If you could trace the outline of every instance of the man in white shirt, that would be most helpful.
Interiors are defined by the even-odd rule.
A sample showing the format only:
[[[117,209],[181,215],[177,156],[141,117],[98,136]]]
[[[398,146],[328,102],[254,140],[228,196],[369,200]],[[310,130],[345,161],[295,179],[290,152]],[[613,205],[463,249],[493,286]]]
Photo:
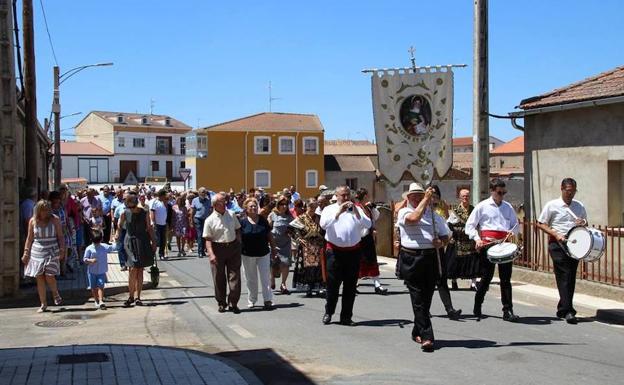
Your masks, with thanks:
[[[545,205],[539,217],[537,226],[549,235],[548,247],[553,263],[555,278],[560,297],[557,307],[557,317],[564,318],[568,324],[577,324],[576,311],[573,307],[573,297],[575,289],[577,267],[579,261],[570,256],[565,245],[567,233],[574,227],[587,225],[587,213],[582,203],[573,199],[576,193],[576,181],[571,178],[565,178],[561,183],[561,197],[550,201]]]
[[[337,202],[324,208],[320,220],[320,225],[326,232],[325,237],[327,241],[326,250],[327,288],[325,313],[322,320],[324,324],[329,324],[334,313],[338,301],[340,285],[343,284],[341,313],[340,320],[341,325],[354,326],[352,319],[353,304],[355,299],[360,259],[361,255],[360,244],[362,229],[371,227],[371,220],[363,214],[362,209],[356,206],[351,199],[351,193],[349,187],[341,186],[336,189]]]
[[[489,245],[498,240],[502,240],[518,233],[518,221],[514,208],[508,203],[502,199],[507,192],[505,182],[498,178],[493,178],[489,185],[491,197],[478,203],[468,218],[465,228],[465,233],[476,242],[476,250],[480,252],[483,276],[477,288],[473,312],[478,321],[482,315],[481,308],[495,269],[495,264],[488,261],[486,251]],[[517,322],[519,318],[513,312],[511,277],[513,262],[498,264],[498,268],[500,281],[501,299],[503,306],[503,320],[513,322]]]
[[[215,295],[218,305],[218,312],[226,312],[226,303],[234,314],[239,314],[240,310],[237,305],[240,298],[241,288],[241,277],[240,273],[241,263],[241,237],[240,230],[241,226],[239,220],[226,209],[226,195],[223,191],[214,195],[211,199],[211,203],[214,210],[204,222],[203,235],[205,241],[207,253],[210,262],[214,285]],[[226,282],[229,287],[229,294],[226,301]]]
[[[167,204],[166,199],[167,193],[163,188],[157,192],[157,199],[154,200],[150,207],[150,216],[151,222],[154,227],[155,233],[157,238],[159,258],[162,260],[166,260],[165,250],[167,238]]]
[[[400,234],[399,267],[400,275],[409,290],[414,314],[414,326],[412,332],[412,339],[416,342],[422,344],[423,351],[432,352],[434,348],[434,335],[429,314],[433,294],[441,265],[436,250],[444,246],[448,241],[450,232],[443,218],[431,211],[430,204],[434,189],[430,187],[425,191],[420,183],[411,183],[409,189],[405,195],[406,201],[397,216],[397,224]]]

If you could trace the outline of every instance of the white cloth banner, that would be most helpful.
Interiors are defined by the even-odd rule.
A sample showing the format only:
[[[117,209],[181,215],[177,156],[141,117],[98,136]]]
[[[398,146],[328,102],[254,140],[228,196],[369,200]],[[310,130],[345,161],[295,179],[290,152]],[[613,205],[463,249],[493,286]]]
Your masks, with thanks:
[[[409,172],[415,181],[425,184],[430,183],[434,177],[434,172],[440,177],[444,176],[452,165],[453,81],[453,71],[448,67],[446,72],[405,73],[380,71],[373,74],[372,79],[373,109],[380,171],[386,178],[388,192],[401,189],[404,173]]]

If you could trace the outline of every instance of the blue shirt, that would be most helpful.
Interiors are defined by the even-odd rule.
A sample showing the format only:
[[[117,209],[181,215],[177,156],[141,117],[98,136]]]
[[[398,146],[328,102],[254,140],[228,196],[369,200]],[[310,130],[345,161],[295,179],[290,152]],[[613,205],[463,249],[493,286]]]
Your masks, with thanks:
[[[108,263],[107,254],[112,251],[116,250],[116,246],[104,243],[97,244],[99,245],[93,244],[89,245],[85,250],[83,260],[86,262],[87,259],[91,259],[95,258],[96,262],[93,264],[87,264],[87,271],[92,274],[105,274],[108,270]]]
[[[229,201],[226,206],[227,209],[237,214],[243,212],[243,209],[239,206],[237,201],[235,199],[230,201]]]
[[[210,198],[201,199],[197,197],[192,200],[191,206],[195,209],[195,213],[194,218],[201,219],[206,219],[212,212],[212,207]]]
[[[108,197],[106,197],[102,194],[98,196],[98,197],[102,203],[102,211],[104,215],[108,215],[110,213],[111,207],[114,197],[115,196],[111,194],[110,193]]]
[[[124,203],[123,199],[120,199],[116,197],[112,201],[110,209],[113,214],[113,216],[115,212],[117,207],[124,204]]]

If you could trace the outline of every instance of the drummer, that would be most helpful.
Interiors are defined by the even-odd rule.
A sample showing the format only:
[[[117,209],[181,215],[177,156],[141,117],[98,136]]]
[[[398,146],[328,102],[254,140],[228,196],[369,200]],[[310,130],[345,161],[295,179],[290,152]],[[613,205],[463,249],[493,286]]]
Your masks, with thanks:
[[[482,269],[482,279],[478,285],[474,303],[473,314],[480,320],[482,313],[482,304],[495,270],[495,264],[490,262],[487,258],[486,250],[491,243],[503,240],[518,233],[518,221],[514,210],[510,203],[502,199],[507,192],[505,182],[497,177],[489,181],[490,197],[478,203],[470,215],[465,226],[465,233],[476,242],[476,249],[480,254]],[[519,317],[513,313],[511,277],[513,262],[498,264],[501,294],[501,300],[503,307],[503,320],[511,322],[517,322]]]
[[[587,216],[585,208],[581,202],[573,199],[576,193],[576,181],[571,178],[564,178],[561,183],[561,197],[547,202],[539,217],[537,226],[549,235],[548,240],[549,244],[548,249],[553,262],[555,276],[560,298],[556,314],[558,318],[564,318],[568,324],[577,324],[576,311],[573,307],[573,297],[575,288],[578,260],[570,256],[565,245],[567,233],[574,227],[587,225]]]

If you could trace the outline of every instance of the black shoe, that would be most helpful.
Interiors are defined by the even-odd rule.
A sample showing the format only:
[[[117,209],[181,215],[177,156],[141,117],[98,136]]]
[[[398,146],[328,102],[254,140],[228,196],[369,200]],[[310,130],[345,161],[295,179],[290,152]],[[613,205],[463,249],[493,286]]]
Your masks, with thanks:
[[[512,310],[508,310],[510,311],[504,311],[503,314],[503,320],[510,322],[516,322],[518,321],[520,317],[514,314]]]
[[[425,352],[429,353],[434,352],[434,344],[432,340],[423,340],[422,343],[421,348],[423,352]]]
[[[331,315],[326,313],[323,317],[322,320],[323,324],[327,325],[331,323]]]
[[[239,314],[241,313],[240,309],[236,306],[231,306],[229,307],[231,311],[235,314]]]
[[[383,295],[387,295],[388,291],[387,288],[380,286],[379,287],[375,287],[375,293],[378,294]]]
[[[226,312],[226,307],[223,305],[219,305],[218,307],[218,311],[219,313],[223,313]]]
[[[564,319],[566,315],[566,313],[558,311],[557,310],[556,316],[557,318]]]
[[[482,314],[481,305],[475,304],[473,308],[473,314],[477,319],[478,322],[482,317]]]
[[[456,291],[457,289],[458,291],[458,286],[457,281],[453,280],[452,281],[451,289]]]
[[[124,307],[129,307],[133,304],[134,304],[135,301],[133,297],[128,298],[124,303],[123,302]]]
[[[351,319],[340,320],[340,324],[344,326],[354,326],[356,325],[355,322],[351,321],[353,320]]]
[[[462,310],[461,309],[455,310],[457,309],[452,309],[448,311],[447,310],[448,318],[452,320],[457,320],[459,319],[462,312]]]
[[[565,315],[565,319],[568,324],[576,324],[578,323],[578,319],[576,318],[574,314],[570,313],[569,313]]]

